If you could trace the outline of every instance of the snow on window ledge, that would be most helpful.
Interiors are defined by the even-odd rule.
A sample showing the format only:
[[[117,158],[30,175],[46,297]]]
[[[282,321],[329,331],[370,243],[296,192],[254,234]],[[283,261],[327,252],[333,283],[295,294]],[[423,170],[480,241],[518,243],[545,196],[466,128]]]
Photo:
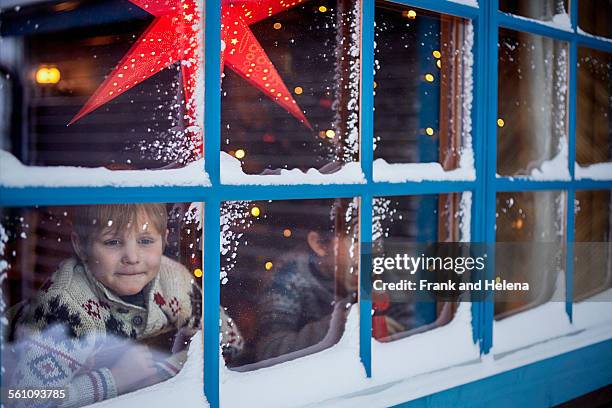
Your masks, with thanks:
[[[153,170],[111,170],[104,168],[91,168],[64,166],[25,166],[16,158],[8,152],[0,150],[0,187],[99,187],[103,186],[128,187],[177,186],[210,186],[210,180],[204,169],[204,159],[195,161],[182,168]]]
[[[612,180],[612,162],[608,162],[604,163],[598,163],[590,165],[586,167],[582,167],[576,163],[575,166],[575,178],[578,179],[605,180]]]
[[[510,180],[521,180],[548,181],[567,181],[571,180],[571,176],[569,172],[568,163],[568,157],[567,144],[563,143],[559,152],[554,158],[545,161],[537,168],[532,169],[530,174],[526,176],[503,176],[496,173],[496,178],[503,178],[507,177]]]
[[[464,5],[477,8],[479,7],[478,2],[477,0],[449,0],[450,2]]]
[[[612,38],[602,37],[604,36],[598,36],[587,32],[582,30],[579,26],[577,29],[577,33],[583,36],[588,37],[601,41],[612,43]]]
[[[365,184],[365,178],[359,162],[345,163],[337,172],[326,174],[312,168],[305,172],[298,169],[286,170],[285,169],[279,170],[279,174],[256,175],[244,174],[240,161],[225,152],[221,152],[220,162],[221,172],[221,183],[228,185],[289,185],[312,184],[324,185],[331,184]]]
[[[375,182],[381,182],[400,183],[410,181],[416,182],[429,181],[475,181],[475,169],[471,166],[460,167],[454,170],[449,171],[445,171],[439,163],[395,163],[389,164],[383,159],[378,158],[373,162],[373,178]]]
[[[509,13],[504,13],[510,16],[517,19],[527,21],[557,29],[569,32],[573,32],[573,28],[572,28],[569,14],[565,13],[562,13],[554,15],[551,20],[542,20],[531,18]]]

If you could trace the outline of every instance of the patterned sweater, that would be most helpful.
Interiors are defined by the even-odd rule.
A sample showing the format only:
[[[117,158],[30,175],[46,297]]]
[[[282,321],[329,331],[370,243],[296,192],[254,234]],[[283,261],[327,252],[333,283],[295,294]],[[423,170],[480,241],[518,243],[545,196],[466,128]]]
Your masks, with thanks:
[[[14,389],[53,388],[67,390],[67,398],[60,400],[38,400],[39,406],[79,407],[117,396],[117,386],[109,368],[117,358],[129,358],[126,348],[135,343],[146,343],[180,329],[192,334],[200,328],[202,313],[201,291],[184,266],[164,256],[158,274],[143,290],[144,307],[126,302],[96,280],[87,269],[74,258],[66,260],[17,315],[14,324],[14,348],[16,359],[9,386]],[[186,358],[186,350],[172,354],[169,350],[154,360],[159,371],[166,374],[165,378],[175,375],[180,369]],[[221,309],[223,344],[233,344],[235,354],[242,348],[242,339],[230,320]]]

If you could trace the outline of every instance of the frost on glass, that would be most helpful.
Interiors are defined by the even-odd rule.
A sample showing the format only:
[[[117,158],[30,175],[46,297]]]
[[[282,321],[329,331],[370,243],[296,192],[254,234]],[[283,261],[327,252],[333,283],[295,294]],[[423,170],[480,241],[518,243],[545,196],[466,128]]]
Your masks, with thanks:
[[[380,256],[393,256],[386,253],[402,253],[402,244],[405,248],[404,253],[409,252],[408,245],[416,243],[456,242],[468,242],[470,238],[470,229],[471,193],[458,194],[450,194],[392,197],[376,197],[373,202],[373,252]],[[372,297],[374,313],[372,319],[372,335],[375,339],[385,342],[392,341],[444,325],[451,321],[457,309],[456,302],[434,302],[414,299],[414,291],[381,291],[373,290]],[[403,279],[402,272],[387,270],[381,275],[373,275],[373,279],[381,279],[386,282],[399,282]]]
[[[578,1],[578,21],[579,29],[589,34],[610,38],[612,38],[612,24],[610,23],[612,20],[612,0],[590,0],[586,1]]]
[[[225,362],[231,370],[247,371],[272,365],[317,352],[334,345],[342,336],[349,308],[356,301],[359,257],[358,199],[322,199],[314,200],[224,202],[222,206],[221,245],[221,307],[233,320],[243,336],[244,346],[242,353]]]
[[[103,166],[112,169],[149,169],[182,167],[202,156],[201,108],[203,77],[200,55],[200,6],[194,0],[171,0],[147,11],[147,1],[110,0],[103,2],[37,2],[18,7],[4,9],[0,14],[0,72],[8,81],[11,92],[0,92],[0,105],[6,105],[13,116],[0,116],[0,129],[9,129],[2,133],[0,146],[26,165],[49,166],[61,165],[93,167]]]
[[[612,54],[588,48],[578,47],[578,80],[576,146],[576,162],[582,166],[586,166],[597,163],[612,161],[612,144],[611,140],[612,128]]]
[[[221,150],[240,160],[244,174],[280,174],[281,169],[318,169],[323,173],[335,172],[342,164],[358,161],[359,124],[360,30],[360,4],[358,0],[330,0],[319,2],[297,1],[290,4],[281,1],[270,17],[262,6],[256,6],[253,10],[224,3],[222,13],[222,34],[225,63],[223,69],[221,107]],[[236,15],[247,22],[243,28],[235,26]]]
[[[568,0],[500,0],[499,5],[500,11],[514,14],[529,18],[545,21],[549,21],[558,19],[563,15],[568,13]],[[565,16],[565,17],[569,25],[569,18]]]
[[[135,204],[7,208],[0,208],[0,269],[2,285],[2,387],[6,389],[35,390],[53,389],[66,391],[64,397],[40,395],[24,399],[2,400],[3,406],[10,407],[37,405],[81,407],[171,379],[181,370],[186,360],[191,337],[201,330],[202,312],[201,284],[202,278],[202,203],[157,204]]]
[[[544,169],[544,164],[560,156],[567,157],[567,143],[568,47],[567,43],[536,35],[500,28],[498,48],[498,99],[497,138],[497,173],[504,176],[529,175],[539,169]],[[554,168],[552,176],[565,174],[567,165],[563,164],[564,169]]]
[[[471,129],[470,114],[471,107],[472,43],[472,25],[467,20],[391,3],[379,1],[376,5],[375,50],[375,75],[374,156],[391,163],[439,162],[445,170],[457,169]]]
[[[538,191],[534,192],[509,192],[497,193],[496,202],[496,235],[495,270],[496,276],[502,276],[509,282],[530,283],[530,299],[517,301],[509,299],[495,301],[495,318],[498,320],[544,303],[553,298],[557,301],[563,299],[565,262],[564,253],[566,213],[566,193],[561,191]]]
[[[575,213],[574,250],[574,276],[573,285],[574,301],[581,301],[612,287],[612,203],[610,190],[578,190],[575,194],[574,209]]]

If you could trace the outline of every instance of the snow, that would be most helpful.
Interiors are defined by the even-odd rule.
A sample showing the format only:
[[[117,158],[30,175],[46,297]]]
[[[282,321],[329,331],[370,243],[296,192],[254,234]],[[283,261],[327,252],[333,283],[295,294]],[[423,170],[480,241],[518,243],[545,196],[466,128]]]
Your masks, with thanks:
[[[174,169],[146,170],[110,170],[102,167],[96,168],[73,167],[67,166],[25,166],[16,158],[8,152],[0,150],[0,186],[5,187],[79,187],[92,186],[137,187],[164,186],[211,186],[209,178],[204,169],[204,160],[202,159],[192,162],[182,168]]]
[[[584,31],[579,27],[577,29],[577,33],[581,35],[595,39],[601,41],[612,43],[612,38],[610,38],[599,36],[594,35]]]
[[[513,14],[507,14],[514,18],[539,24],[547,26],[553,28],[569,32],[573,32],[573,29],[571,25],[571,21],[569,15],[566,13],[561,13],[553,16],[553,18],[549,21],[540,20]]]
[[[389,164],[383,159],[378,158],[373,164],[375,182],[381,182],[400,183],[408,181],[421,182],[426,180],[431,181],[471,181],[475,180],[475,171],[473,167],[469,168],[462,167],[449,171],[445,171],[439,163],[399,163]]]
[[[320,185],[329,184],[365,184],[365,177],[361,169],[360,163],[356,162],[346,163],[338,171],[328,174],[324,174],[315,169],[310,169],[306,172],[296,169],[289,170],[281,169],[280,174],[258,175],[245,174],[242,169],[240,161],[225,152],[221,152],[220,162],[221,168],[221,180],[222,184],[231,185],[283,185],[316,184]]]
[[[533,169],[530,174],[529,178],[533,180],[542,181],[569,180],[571,179],[568,167],[568,149],[566,140],[562,139],[560,143],[560,150],[555,157],[542,163],[539,168]]]
[[[605,180],[612,180],[612,162],[608,162],[604,163],[599,163],[590,165],[586,167],[582,167],[576,163],[575,166],[575,178],[578,179]]]
[[[460,4],[472,7],[478,7],[478,1],[476,0],[450,0],[451,2]]]

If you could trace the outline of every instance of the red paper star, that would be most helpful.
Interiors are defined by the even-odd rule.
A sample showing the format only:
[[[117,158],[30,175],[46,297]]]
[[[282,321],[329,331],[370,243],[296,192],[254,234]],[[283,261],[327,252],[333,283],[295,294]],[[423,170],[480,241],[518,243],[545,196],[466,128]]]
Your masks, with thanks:
[[[70,124],[165,68],[176,62],[181,62],[184,94],[186,102],[186,118],[191,128],[197,126],[201,113],[197,112],[194,97],[197,85],[202,83],[202,79],[197,78],[201,56],[200,30],[199,26],[200,14],[195,0],[129,0],[134,4],[155,16],[154,21],[140,37],[111,73],[98,88],[72,120]],[[222,36],[221,71],[225,64],[252,84],[311,129],[309,123],[286,87],[272,63],[250,29],[250,25],[297,5],[307,0],[242,0],[222,0]]]

